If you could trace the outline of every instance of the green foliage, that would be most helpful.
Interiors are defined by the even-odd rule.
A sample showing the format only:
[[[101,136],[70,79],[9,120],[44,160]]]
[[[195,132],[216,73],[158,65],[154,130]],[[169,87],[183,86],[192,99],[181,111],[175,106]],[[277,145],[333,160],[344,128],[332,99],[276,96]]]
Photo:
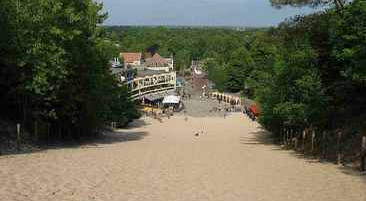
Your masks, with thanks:
[[[116,46],[111,41],[104,38],[105,33],[100,25],[106,17],[105,13],[101,13],[102,5],[90,0],[73,1],[67,0],[19,0],[15,1],[5,0],[0,2],[0,45],[1,49],[0,56],[0,64],[8,74],[14,70],[16,74],[12,74],[12,83],[2,87],[8,96],[2,106],[8,107],[9,111],[15,108],[17,112],[12,116],[15,120],[22,121],[25,126],[31,127],[34,121],[48,122],[53,127],[62,126],[72,128],[73,136],[88,135],[96,128],[103,126],[109,122],[121,118],[126,118],[130,120],[138,116],[135,107],[129,99],[126,89],[119,87],[109,71],[108,60],[117,54]],[[1,112],[6,112],[8,108],[4,108]]]
[[[245,43],[245,36],[252,34],[250,33],[254,31],[242,32],[228,29],[218,28],[201,28],[197,29],[191,28],[176,28],[154,27],[107,27],[109,37],[119,42],[121,45],[120,51],[143,51],[151,47],[155,47],[162,56],[168,57],[172,55],[175,57],[176,67],[177,70],[181,70],[189,68],[193,59],[217,58],[217,60],[220,64],[227,63],[231,58],[231,52]]]
[[[314,7],[323,6],[331,4],[337,5],[335,6],[339,7],[343,7],[346,1],[347,0],[270,0],[270,1],[273,7],[274,6],[280,8],[287,5],[299,7],[304,6],[310,6]]]
[[[266,86],[257,88],[256,93],[262,111],[260,119],[263,125],[277,133],[284,124],[301,128],[313,126],[323,128],[327,128],[347,126],[348,119],[357,118],[365,112],[365,75],[364,71],[365,59],[365,24],[366,4],[362,1],[355,1],[344,7],[339,16],[339,10],[329,9],[328,11],[307,16],[294,18],[283,23],[271,33],[270,37],[276,40],[277,50],[282,59],[274,60],[273,69],[269,71],[274,73],[270,83]]]
[[[226,88],[226,80],[228,79],[224,68],[215,60],[208,60],[205,65],[206,71],[208,71],[208,78],[214,82],[216,86],[216,88],[220,91],[224,91]]]
[[[342,74],[348,78],[357,81],[366,81],[366,28],[365,24],[366,20],[366,2],[357,0],[353,2],[352,6],[349,6],[344,9],[342,17],[334,16],[333,23],[332,31],[331,40],[335,45],[333,53],[334,57],[338,61],[338,65],[342,66]]]

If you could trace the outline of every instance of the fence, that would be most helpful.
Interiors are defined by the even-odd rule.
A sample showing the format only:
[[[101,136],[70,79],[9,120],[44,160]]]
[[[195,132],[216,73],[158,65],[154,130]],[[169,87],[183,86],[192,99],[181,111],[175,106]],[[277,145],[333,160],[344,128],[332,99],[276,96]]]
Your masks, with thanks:
[[[313,129],[301,129],[289,127],[284,127],[281,131],[281,138],[282,144],[288,148],[292,148],[297,151],[301,152],[306,155],[310,155],[319,156],[321,159],[334,161],[338,164],[343,164],[351,162],[359,162],[359,168],[361,172],[366,172],[366,136],[362,136],[357,134],[347,135],[340,130],[332,131],[328,131]]]
[[[19,124],[13,125],[2,125],[1,133],[0,138],[0,155],[4,154],[3,152],[6,150],[16,149],[14,151],[18,152],[21,151],[22,140],[23,132],[21,124],[17,123]],[[9,127],[12,126],[12,128]]]

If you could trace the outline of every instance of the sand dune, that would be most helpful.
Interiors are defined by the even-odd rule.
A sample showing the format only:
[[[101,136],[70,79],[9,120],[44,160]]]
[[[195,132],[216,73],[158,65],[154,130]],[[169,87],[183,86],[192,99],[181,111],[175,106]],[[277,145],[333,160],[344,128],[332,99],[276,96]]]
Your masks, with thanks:
[[[98,200],[102,201],[149,200],[177,201],[206,200],[229,201],[243,200],[258,201],[342,201],[366,201],[366,180],[362,177],[345,174],[339,166],[309,161],[295,157],[291,151],[284,151],[271,144],[264,131],[257,125],[240,114],[232,114],[225,119],[218,117],[189,117],[187,122],[183,116],[177,116],[160,122],[152,119],[141,119],[131,128],[111,135],[98,143],[75,148],[56,149],[32,154],[0,157],[0,201],[44,201],[48,200],[73,201]],[[207,135],[197,136],[193,135],[203,130]]]

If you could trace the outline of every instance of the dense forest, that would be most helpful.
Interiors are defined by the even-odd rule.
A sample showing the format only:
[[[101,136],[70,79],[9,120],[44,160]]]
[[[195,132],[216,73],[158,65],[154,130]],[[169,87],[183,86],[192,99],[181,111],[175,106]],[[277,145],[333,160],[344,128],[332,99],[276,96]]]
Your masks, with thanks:
[[[344,143],[352,147],[355,142],[360,142],[360,138],[366,131],[366,67],[366,1],[355,0],[350,3],[342,1],[271,1],[274,6],[281,7],[286,5],[297,6],[309,5],[315,7],[326,6],[326,9],[310,15],[294,17],[283,22],[275,28],[241,31],[227,29],[203,28],[199,29],[187,28],[171,28],[157,27],[153,28],[135,27],[107,27],[109,38],[119,43],[121,51],[142,51],[148,48],[155,48],[164,56],[174,55],[177,69],[181,70],[189,67],[192,59],[206,60],[206,70],[210,79],[215,82],[217,89],[221,91],[240,92],[244,95],[254,99],[259,103],[261,111],[260,123],[275,134],[280,136],[284,127],[288,127],[298,131],[309,129],[316,131],[319,137],[324,137],[321,133],[326,132],[326,138],[335,141],[336,132],[342,131]]]
[[[114,26],[105,28],[108,30],[108,35],[111,40],[117,41],[120,46],[117,51],[138,51],[143,52],[150,48],[154,48],[163,56],[167,57],[174,56],[175,60],[175,66],[178,71],[189,67],[192,59],[198,60],[208,58],[215,58],[227,63],[230,59],[231,51],[240,47],[255,30],[251,31],[236,31],[233,29],[227,28],[205,27],[123,27]]]
[[[5,122],[21,123],[22,133],[30,133],[29,139],[39,142],[52,139],[75,140],[92,135],[99,129],[113,121],[130,121],[139,116],[133,102],[129,100],[127,89],[118,86],[117,81],[110,75],[108,62],[113,55],[110,42],[105,37],[105,33],[101,25],[107,16],[101,12],[102,6],[91,0],[72,1],[68,0],[24,0],[20,1],[8,0],[1,0],[0,5],[0,73],[0,119]],[[8,133],[1,130],[0,142]],[[2,129],[6,129],[6,126],[2,125]]]

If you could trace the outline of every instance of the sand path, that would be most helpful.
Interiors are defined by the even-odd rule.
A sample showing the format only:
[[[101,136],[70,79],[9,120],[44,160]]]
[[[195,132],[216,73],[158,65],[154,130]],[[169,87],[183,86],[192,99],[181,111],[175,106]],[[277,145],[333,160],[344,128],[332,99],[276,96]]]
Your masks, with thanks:
[[[284,151],[264,140],[266,135],[257,125],[240,114],[232,114],[225,119],[218,117],[205,117],[197,118],[189,117],[187,121],[181,116],[165,119],[163,123],[150,119],[139,120],[135,128],[124,130],[96,144],[74,148],[65,148],[24,155],[0,157],[0,201],[42,201],[51,200],[68,201],[107,200],[120,201],[136,200],[153,201],[182,201],[205,200],[230,201],[303,201],[366,201],[366,178],[343,173],[341,168],[331,164],[314,163],[295,157],[291,151]],[[207,135],[196,137],[194,133],[204,129]]]

